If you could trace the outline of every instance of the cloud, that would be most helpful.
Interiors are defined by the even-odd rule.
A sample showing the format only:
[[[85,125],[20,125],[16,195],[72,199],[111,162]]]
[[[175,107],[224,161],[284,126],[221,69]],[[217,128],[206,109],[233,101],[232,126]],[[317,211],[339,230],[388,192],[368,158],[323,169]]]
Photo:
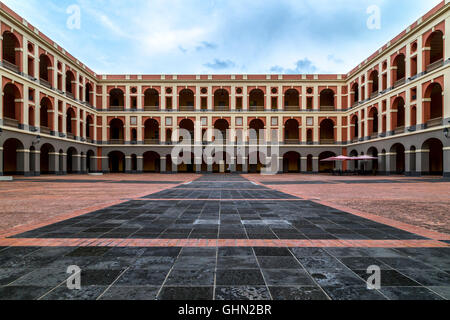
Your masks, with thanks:
[[[295,63],[295,67],[294,69],[290,68],[284,68],[280,66],[274,66],[270,68],[270,72],[273,73],[297,74],[311,74],[315,73],[319,70],[318,69],[308,58],[303,58],[305,59],[299,60]]]
[[[335,55],[331,54],[329,55],[328,55],[327,59],[331,62],[338,64],[340,64],[344,63],[344,60],[339,58],[335,57]]]
[[[221,70],[233,68],[237,65],[232,61],[230,60],[224,60],[214,59],[214,62],[204,64],[205,67],[215,70]]]
[[[201,44],[196,47],[196,51],[199,51],[207,49],[211,50],[219,48],[218,47],[218,45],[214,43],[206,41],[202,41]]]

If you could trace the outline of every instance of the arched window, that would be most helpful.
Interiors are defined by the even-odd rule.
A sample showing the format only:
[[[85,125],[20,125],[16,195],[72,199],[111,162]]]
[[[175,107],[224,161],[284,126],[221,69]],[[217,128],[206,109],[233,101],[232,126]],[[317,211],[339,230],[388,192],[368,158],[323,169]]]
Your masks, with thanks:
[[[326,90],[321,91],[320,96],[320,107],[321,111],[331,111],[335,109],[335,95],[333,90],[329,89],[324,89]]]
[[[254,111],[263,111],[265,107],[265,98],[264,93],[262,90],[258,89],[255,89],[250,92],[249,99],[250,105],[250,109]]]
[[[229,94],[227,90],[223,89],[218,89],[220,90],[216,90],[214,94],[214,106],[216,111],[228,111],[229,109]]]
[[[320,143],[323,144],[334,144],[335,140],[334,129],[334,122],[330,119],[326,119],[321,122],[320,127]]]
[[[72,94],[72,96],[75,92],[75,77],[73,73],[69,70],[66,73],[66,83],[65,85],[66,89],[66,93]]]
[[[432,33],[428,38],[425,45],[426,48],[429,48],[429,50],[425,51],[426,68],[429,71],[440,65],[432,65],[443,61],[444,55],[444,40],[443,33],[439,30]]]
[[[124,107],[124,94],[122,90],[117,88],[111,90],[109,96],[110,94],[110,107],[114,108],[115,109],[123,109]]]
[[[50,85],[52,82],[52,77],[51,68],[52,66],[50,58],[46,55],[42,54],[39,59],[39,76],[40,80],[47,81]]]
[[[19,59],[19,51],[15,50],[20,48],[20,44],[19,41],[16,36],[12,33],[8,31],[7,31],[3,33],[3,41],[2,39],[3,47],[2,51],[3,57],[3,61],[8,63],[14,66],[18,67],[20,62]],[[18,72],[18,69],[14,70]]]

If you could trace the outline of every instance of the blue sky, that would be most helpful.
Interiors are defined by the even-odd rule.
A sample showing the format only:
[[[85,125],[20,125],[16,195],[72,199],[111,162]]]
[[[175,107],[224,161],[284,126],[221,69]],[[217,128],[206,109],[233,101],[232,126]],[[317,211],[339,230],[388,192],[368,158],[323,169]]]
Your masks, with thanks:
[[[441,1],[439,0],[191,0],[1,0],[7,5],[96,72],[108,74],[243,74],[288,73],[347,73],[383,45]],[[69,29],[66,24],[69,15],[66,11],[68,7],[75,4],[81,8],[81,29]],[[367,7],[377,5],[381,11],[381,29],[371,29],[367,28]]]

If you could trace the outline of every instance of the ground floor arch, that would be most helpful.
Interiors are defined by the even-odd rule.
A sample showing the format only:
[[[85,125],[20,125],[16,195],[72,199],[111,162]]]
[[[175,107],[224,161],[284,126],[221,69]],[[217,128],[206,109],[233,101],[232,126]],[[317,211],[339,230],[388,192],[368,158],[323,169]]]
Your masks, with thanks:
[[[8,175],[21,175],[25,173],[24,162],[24,146],[22,142],[17,139],[12,138],[5,141],[3,145],[3,174]]]
[[[56,159],[57,161],[54,147],[51,144],[47,143],[41,147],[40,154],[40,173],[43,174],[51,174],[55,173]]]
[[[287,152],[283,157],[283,171],[286,173],[297,173],[301,172],[301,157],[299,153],[298,152],[290,151],[292,152]]]
[[[319,172],[323,173],[326,172],[330,172],[334,170],[334,162],[325,162],[321,160],[323,160],[331,157],[335,157],[337,155],[333,152],[327,151],[326,152],[322,152],[319,156]]]
[[[391,172],[397,174],[404,174],[405,172],[405,148],[402,143],[398,143],[393,146],[392,146],[390,154],[391,162],[390,160],[391,168]]]
[[[431,175],[443,175],[444,163],[443,143],[438,138],[432,138],[425,141],[422,146],[422,169],[421,167],[422,174]]]
[[[109,166],[109,171],[112,173],[124,173],[125,171],[125,154],[119,151],[113,151],[108,154]]]
[[[158,153],[151,151],[143,153],[143,170],[144,172],[155,173],[160,172],[160,156]],[[171,168],[166,168],[169,169]]]

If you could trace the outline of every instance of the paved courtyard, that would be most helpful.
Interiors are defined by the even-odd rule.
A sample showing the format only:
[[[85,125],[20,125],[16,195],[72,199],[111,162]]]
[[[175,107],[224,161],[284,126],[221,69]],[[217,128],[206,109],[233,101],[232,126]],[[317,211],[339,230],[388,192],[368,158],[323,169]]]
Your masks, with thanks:
[[[437,300],[450,299],[450,231],[448,215],[450,208],[450,181],[434,178],[368,177],[364,178],[292,175],[266,177],[257,175],[108,175],[100,177],[84,177],[76,176],[23,178],[0,185],[0,299],[140,299],[293,300],[416,299]],[[381,270],[381,289],[367,290],[368,266],[378,265]],[[72,264],[81,268],[81,290],[67,289],[68,269]],[[417,201],[429,209],[424,211]]]

